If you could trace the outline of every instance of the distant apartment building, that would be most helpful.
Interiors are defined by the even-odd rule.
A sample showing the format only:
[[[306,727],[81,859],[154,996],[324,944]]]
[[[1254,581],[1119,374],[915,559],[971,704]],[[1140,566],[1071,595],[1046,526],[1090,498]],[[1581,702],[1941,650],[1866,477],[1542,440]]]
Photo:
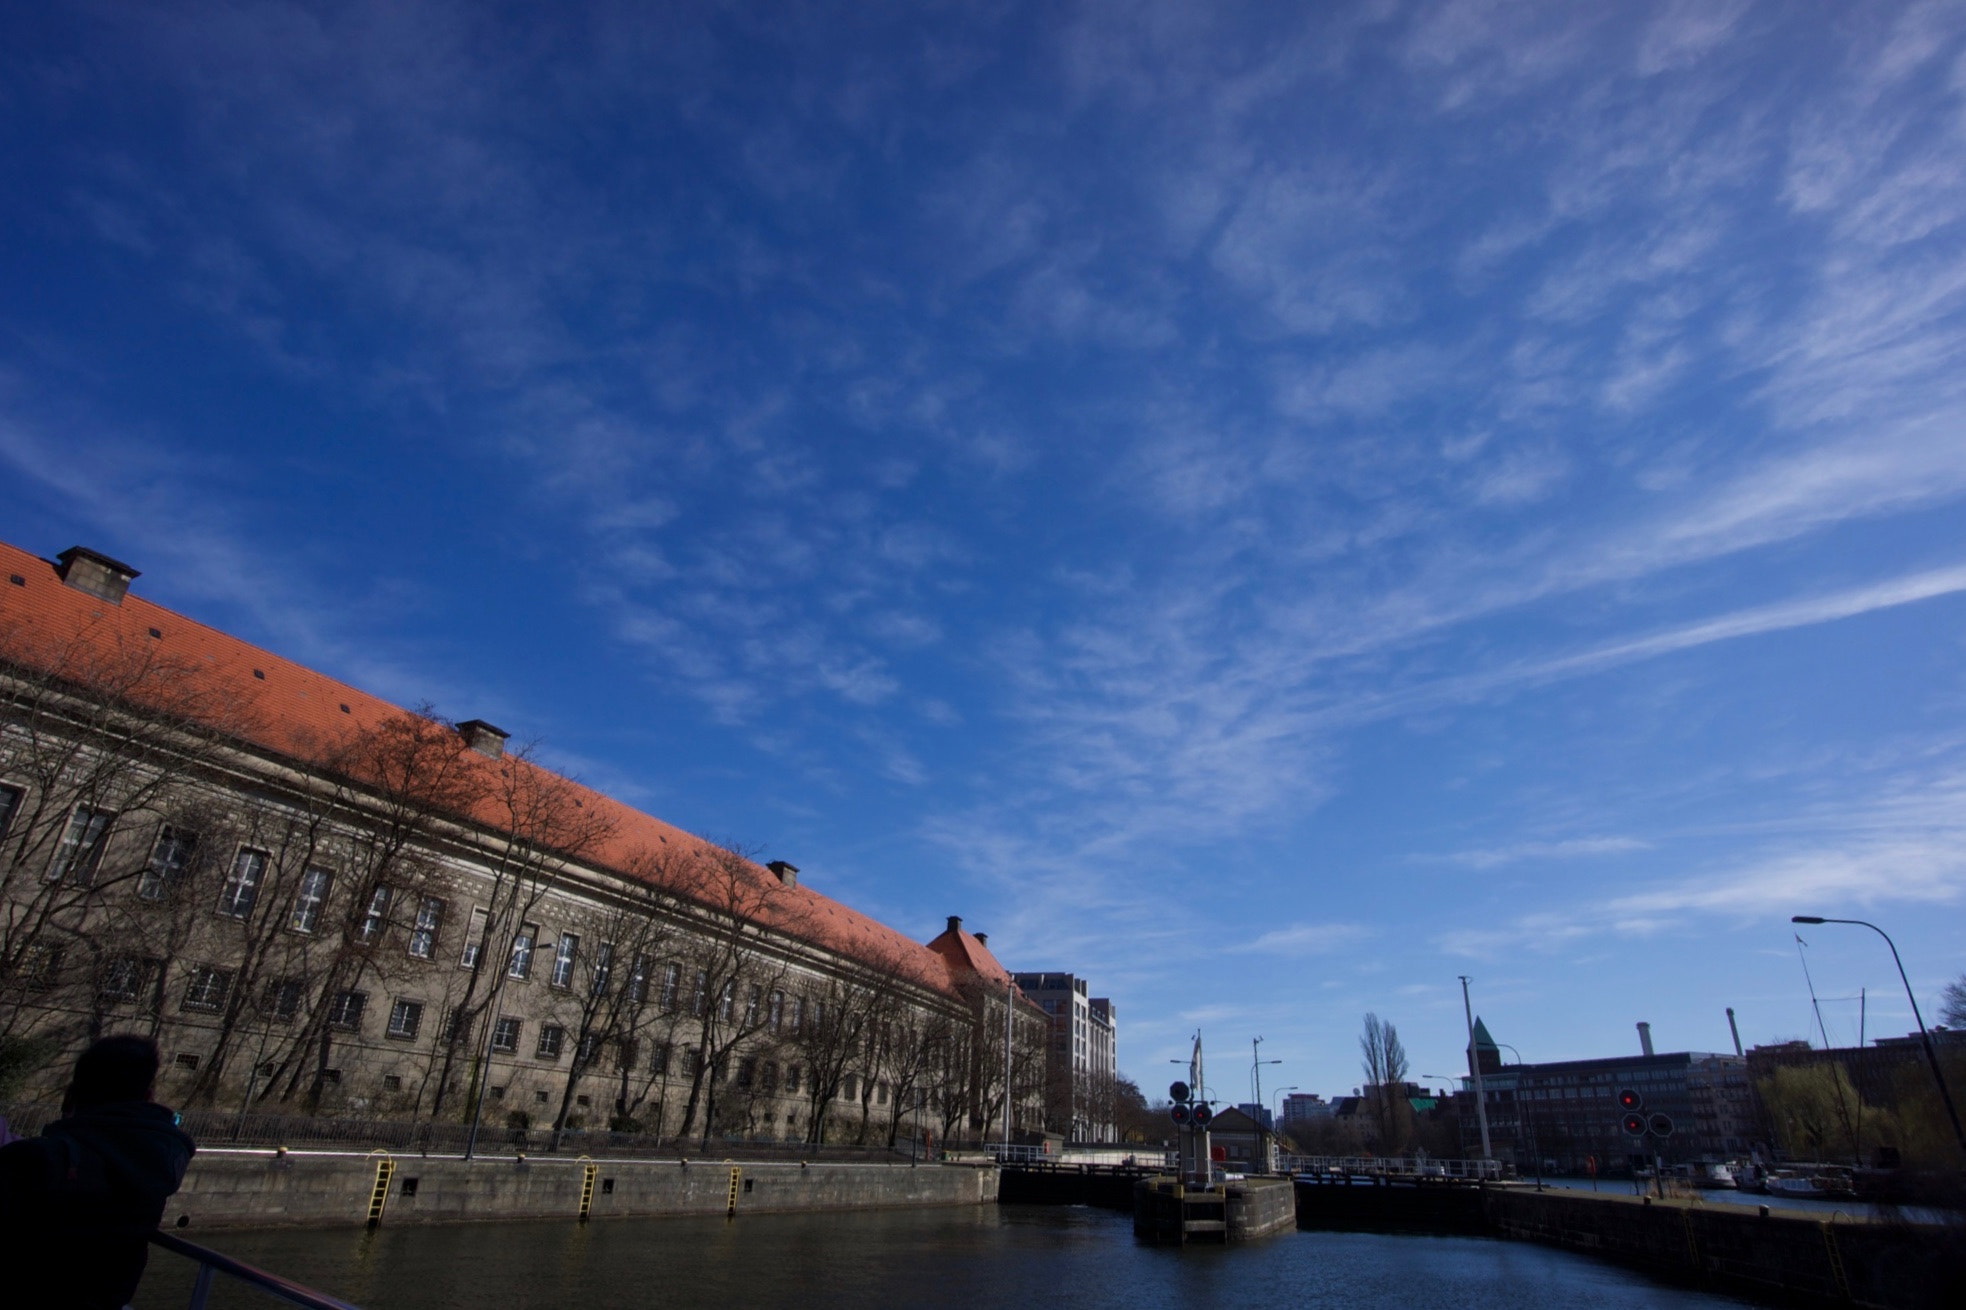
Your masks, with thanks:
[[[1293,1126],[1331,1117],[1333,1105],[1317,1093],[1294,1093],[1286,1096],[1282,1103],[1282,1127],[1287,1131]]]
[[[1046,1086],[1046,1120],[1050,1129],[1080,1142],[1112,1142],[1118,1140],[1114,1101],[1117,1067],[1116,1009],[1110,999],[1091,997],[1086,979],[1064,972],[1035,972],[1014,974],[1018,989],[1046,1012],[1051,1026]]]
[[[1755,1116],[1745,1057],[1716,1053],[1674,1052],[1531,1064],[1503,1064],[1498,1046],[1478,1021],[1475,1037],[1492,1153],[1524,1172],[1540,1165],[1562,1172],[1626,1173],[1637,1160],[1661,1155],[1668,1164],[1745,1155],[1750,1148]],[[1636,1092],[1646,1118],[1664,1115],[1671,1134],[1634,1137],[1624,1132],[1620,1093]],[[1481,1152],[1472,1078],[1464,1078],[1457,1101],[1464,1152],[1473,1157]]]

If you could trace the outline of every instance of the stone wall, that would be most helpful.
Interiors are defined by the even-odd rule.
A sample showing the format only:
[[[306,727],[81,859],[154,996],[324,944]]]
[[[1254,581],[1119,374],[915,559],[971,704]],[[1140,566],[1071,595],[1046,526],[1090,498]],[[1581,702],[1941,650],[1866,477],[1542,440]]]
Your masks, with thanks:
[[[731,1172],[738,1169],[737,1214],[932,1205],[974,1205],[997,1200],[997,1172],[988,1167],[894,1164],[690,1161],[686,1166],[673,1160],[597,1160],[591,1214],[593,1218],[725,1213],[731,1202]],[[197,1230],[210,1227],[358,1225],[367,1221],[381,1156],[302,1152],[206,1151],[196,1156],[181,1191],[167,1203],[162,1226]],[[428,1157],[396,1155],[382,1218],[384,1224],[527,1218],[578,1219],[586,1161],[561,1157],[542,1159]]]
[[[1966,1303],[1966,1228],[1874,1222],[1828,1222],[1803,1214],[1773,1210],[1767,1215],[1737,1205],[1646,1204],[1638,1197],[1483,1188],[1484,1209],[1492,1231],[1498,1236],[1540,1241],[1632,1265],[1654,1275],[1694,1285],[1805,1304],[1851,1304],[1887,1307],[1958,1306]]]

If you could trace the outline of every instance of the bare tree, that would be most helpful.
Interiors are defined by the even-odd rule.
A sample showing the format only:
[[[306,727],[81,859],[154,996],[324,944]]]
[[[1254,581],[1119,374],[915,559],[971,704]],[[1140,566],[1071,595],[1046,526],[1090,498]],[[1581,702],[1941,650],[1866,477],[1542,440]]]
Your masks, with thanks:
[[[112,893],[144,877],[155,817],[182,808],[231,738],[246,731],[254,716],[252,699],[224,693],[197,662],[176,658],[156,640],[126,640],[112,630],[91,629],[70,640],[50,640],[22,622],[0,630],[0,784],[0,1044],[38,1028],[60,1030],[92,1011],[92,996],[109,964],[91,930]]]
[[[1939,1011],[1939,1022],[1953,1028],[1966,1028],[1966,973],[1948,983],[1942,989]]]
[[[468,1117],[476,1114],[483,1098],[499,1003],[508,980],[529,976],[540,946],[532,917],[550,884],[564,876],[568,866],[596,850],[614,831],[613,822],[599,806],[589,808],[576,785],[533,764],[528,750],[515,750],[475,766],[482,787],[469,812],[480,837],[469,890],[484,903],[474,908],[461,992],[441,1031],[431,1113],[440,1116],[459,1060],[469,1061],[469,1089],[462,1108]]]
[[[697,1043],[693,1062],[684,1070],[691,1082],[678,1135],[686,1138],[701,1126],[701,1143],[706,1146],[718,1123],[718,1100],[734,1051],[768,1029],[770,993],[784,990],[788,971],[783,955],[767,946],[767,933],[793,927],[792,906],[781,897],[782,884],[737,848],[706,841],[696,871],[696,916],[688,936],[683,961]]]
[[[1397,1151],[1404,1146],[1411,1120],[1411,1107],[1405,1096],[1404,1087],[1409,1070],[1408,1059],[1394,1025],[1380,1020],[1376,1013],[1367,1012],[1360,1041],[1363,1068],[1382,1149],[1389,1152]]]
[[[654,964],[671,934],[670,899],[659,878],[674,858],[664,854],[642,853],[633,860],[628,878],[598,917],[586,921],[592,944],[583,948],[586,957],[578,962],[575,979],[555,1008],[555,1016],[572,1039],[569,1064],[553,1123],[552,1149],[557,1149],[581,1082],[598,1069],[606,1052],[614,1054],[617,1075],[625,1080],[633,1076],[647,1019],[654,1006]],[[626,1114],[626,1091],[615,1099],[617,1114]]]

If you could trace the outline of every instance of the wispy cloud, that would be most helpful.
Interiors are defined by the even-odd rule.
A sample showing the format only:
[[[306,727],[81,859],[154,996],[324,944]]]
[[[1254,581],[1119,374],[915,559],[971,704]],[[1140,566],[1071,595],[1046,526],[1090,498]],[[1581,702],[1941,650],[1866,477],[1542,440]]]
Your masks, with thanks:
[[[1303,956],[1326,954],[1372,937],[1373,930],[1363,925],[1354,923],[1299,923],[1264,933],[1249,941],[1229,948],[1235,952]]]

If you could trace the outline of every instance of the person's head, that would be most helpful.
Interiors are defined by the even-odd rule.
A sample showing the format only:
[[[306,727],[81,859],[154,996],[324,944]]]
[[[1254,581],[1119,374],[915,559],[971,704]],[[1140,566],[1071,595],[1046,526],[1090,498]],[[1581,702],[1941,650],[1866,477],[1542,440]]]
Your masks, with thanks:
[[[77,1060],[74,1074],[64,1099],[64,1110],[75,1111],[113,1103],[150,1100],[159,1064],[157,1045],[149,1038],[132,1035],[120,1035],[100,1039],[87,1048]]]

